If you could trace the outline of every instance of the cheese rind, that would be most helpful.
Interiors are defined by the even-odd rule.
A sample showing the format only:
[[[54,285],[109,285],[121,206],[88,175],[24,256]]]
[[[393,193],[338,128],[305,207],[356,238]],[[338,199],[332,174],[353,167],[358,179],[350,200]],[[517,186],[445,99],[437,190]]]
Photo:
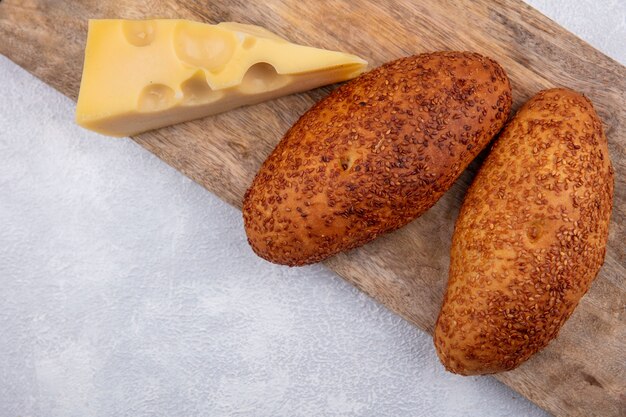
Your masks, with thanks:
[[[354,55],[293,44],[261,27],[229,22],[212,25],[183,20],[90,20],[83,73],[76,114],[76,122],[86,128],[112,136],[125,136],[226,111],[235,108],[353,78],[365,70],[367,62]]]

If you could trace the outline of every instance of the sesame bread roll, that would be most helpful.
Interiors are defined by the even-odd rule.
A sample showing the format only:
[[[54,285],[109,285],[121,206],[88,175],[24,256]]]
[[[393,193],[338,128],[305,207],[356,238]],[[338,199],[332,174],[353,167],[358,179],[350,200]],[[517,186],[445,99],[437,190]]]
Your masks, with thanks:
[[[448,287],[434,333],[434,342],[441,361],[449,371],[465,375],[494,373],[513,369],[544,347],[555,337],[595,278],[604,260],[613,196],[613,171],[601,122],[588,99],[578,93],[564,89],[553,89],[540,92],[524,105],[499,137],[467,193],[455,226],[452,244]]]
[[[495,61],[477,54],[462,52],[438,52],[399,59],[377,68],[338,88],[303,115],[286,134],[261,168],[244,198],[243,217],[249,243],[258,255],[272,262],[291,266],[309,264],[364,244],[381,235],[405,225],[428,210],[453,183],[467,166],[501,128],[509,114],[511,106],[511,88],[505,72]]]

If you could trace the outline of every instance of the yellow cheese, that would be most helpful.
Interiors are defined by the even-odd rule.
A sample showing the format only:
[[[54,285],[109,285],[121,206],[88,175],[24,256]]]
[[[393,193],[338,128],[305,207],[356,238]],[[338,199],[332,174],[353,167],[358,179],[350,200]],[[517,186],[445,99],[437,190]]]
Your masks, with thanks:
[[[76,114],[76,122],[86,128],[111,136],[125,136],[226,111],[241,106],[256,103],[283,95],[303,91],[355,77],[364,71],[367,63],[354,55],[293,44],[261,27],[228,22],[212,25],[183,20],[90,20],[84,66]]]

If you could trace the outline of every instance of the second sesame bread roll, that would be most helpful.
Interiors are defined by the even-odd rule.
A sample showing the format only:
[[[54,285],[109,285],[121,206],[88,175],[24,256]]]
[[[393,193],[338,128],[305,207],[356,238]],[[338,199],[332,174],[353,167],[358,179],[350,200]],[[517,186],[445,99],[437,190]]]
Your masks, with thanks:
[[[364,244],[380,235],[405,225],[433,206],[467,166],[503,126],[511,107],[511,88],[505,72],[495,61],[475,53],[459,52],[438,52],[400,59],[386,64],[338,88],[303,115],[287,133],[263,165],[246,194],[243,204],[244,223],[249,242],[256,253],[271,262],[293,266],[314,263],[338,253]]]
[[[479,171],[465,198],[456,223],[451,247],[449,280],[442,308],[435,328],[434,341],[440,359],[449,371],[466,375],[494,373],[513,369],[549,343],[557,334],[595,278],[604,260],[613,196],[613,172],[602,124],[590,101],[582,95],[568,89],[553,89],[540,92],[526,103],[504,129]]]

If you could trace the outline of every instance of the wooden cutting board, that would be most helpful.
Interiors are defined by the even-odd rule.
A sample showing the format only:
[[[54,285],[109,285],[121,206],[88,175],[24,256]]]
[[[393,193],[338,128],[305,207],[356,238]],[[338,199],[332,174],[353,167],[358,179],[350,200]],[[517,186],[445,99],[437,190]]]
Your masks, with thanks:
[[[375,66],[398,57],[435,50],[472,50],[491,56],[501,63],[511,77],[515,109],[540,89],[564,85],[589,95],[604,121],[616,177],[616,192],[606,261],[596,281],[558,337],[550,346],[516,370],[495,377],[557,416],[626,416],[626,102],[626,69],[520,1],[351,0],[330,2],[274,0],[261,2],[235,1],[25,0],[0,0],[0,52],[74,100],[79,89],[88,18],[186,18],[206,22],[235,21],[261,25],[295,42],[308,45],[358,54]],[[294,121],[333,87],[328,87],[141,135],[132,139],[237,208],[258,167]],[[329,267],[386,306],[427,332],[432,332],[447,278],[448,254],[453,225],[465,190],[476,169],[476,161],[434,208],[408,226],[359,249],[338,256],[326,262]]]

